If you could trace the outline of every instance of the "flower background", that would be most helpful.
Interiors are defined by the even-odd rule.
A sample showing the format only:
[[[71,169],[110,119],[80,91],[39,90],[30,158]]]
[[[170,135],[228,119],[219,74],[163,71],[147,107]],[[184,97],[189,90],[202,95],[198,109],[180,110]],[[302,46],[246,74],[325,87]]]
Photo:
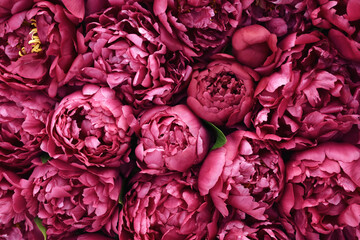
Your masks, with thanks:
[[[0,239],[21,240],[62,239],[66,240],[101,239],[190,239],[360,239],[360,2],[356,0],[81,0],[5,0],[0,2]]]

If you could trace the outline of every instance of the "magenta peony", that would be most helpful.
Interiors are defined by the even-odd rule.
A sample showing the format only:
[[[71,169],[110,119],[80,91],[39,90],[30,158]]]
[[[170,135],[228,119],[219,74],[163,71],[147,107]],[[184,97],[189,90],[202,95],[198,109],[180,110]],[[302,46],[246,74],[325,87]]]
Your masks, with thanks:
[[[11,16],[23,11],[29,9],[33,6],[34,2],[33,0],[12,0],[14,1],[9,0],[5,0],[0,2],[0,22],[3,22],[10,18]]]
[[[14,170],[24,172],[30,170],[31,161],[41,155],[41,151],[39,147],[46,134],[45,124],[50,111],[54,108],[55,102],[40,92],[27,92],[15,90],[0,82],[0,164],[3,168],[5,166]]]
[[[359,123],[359,87],[353,81],[360,77],[354,70],[353,65],[338,57],[336,50],[326,37],[318,32],[297,36],[293,33],[280,44],[283,50],[282,59],[283,63],[280,70],[267,77],[261,79],[255,91],[255,95],[260,106],[254,113],[253,123],[259,136],[266,139],[271,139],[279,143],[277,147],[291,149],[314,145],[318,142],[322,142],[334,139],[339,139]]]
[[[266,28],[259,25],[251,25],[239,29],[233,34],[232,39],[232,48],[233,54],[238,61],[242,64],[250,67],[261,74],[267,75],[272,72],[276,65],[280,57],[281,52],[277,46],[277,36],[269,32]]]
[[[279,153],[265,142],[259,139],[255,133],[239,130],[228,135],[226,144],[222,147],[214,150],[209,153],[202,165],[199,173],[198,184],[201,195],[210,195],[217,209],[225,216],[229,215],[229,208],[230,206],[241,211],[258,220],[266,220],[265,210],[269,209],[272,205],[279,197],[283,189],[284,181],[284,163]]]
[[[232,56],[225,54],[218,54],[213,57],[213,61],[208,64],[205,70],[198,70],[193,73],[191,81],[187,91],[188,92],[187,105],[201,118],[217,125],[221,125],[232,126],[241,122],[250,111],[254,103],[253,99],[254,91],[254,82],[258,80],[258,76],[254,71],[247,67],[240,65]]]
[[[34,226],[31,230],[27,227],[26,226],[24,222],[20,222],[22,223],[12,224],[7,225],[9,226],[0,226],[0,240],[44,240],[43,234],[41,232],[36,226],[34,222],[31,224]]]
[[[251,5],[247,7],[243,14],[244,21],[242,22],[242,26],[247,26],[257,24],[265,26],[271,33],[275,34],[279,37],[285,36],[294,32],[304,32],[312,27],[309,13],[307,3],[311,4],[311,3],[315,1],[291,0],[257,0],[251,1]]]
[[[204,54],[220,52],[223,47],[227,44],[234,31],[239,25],[243,8],[240,0],[225,0],[211,1],[207,0],[201,1],[185,1],[155,0],[153,7],[154,13],[158,18],[161,24],[161,38],[171,49],[184,51],[189,56],[201,56]]]
[[[44,151],[48,152],[51,157],[65,159],[69,157],[74,156],[88,166],[104,166],[117,167],[130,161],[129,157],[131,136],[138,127],[138,123],[133,114],[131,107],[123,104],[116,97],[114,91],[108,88],[104,88],[94,85],[85,85],[82,90],[65,97],[50,116],[47,128],[49,135],[49,139],[43,142],[42,147]]]
[[[31,90],[48,89],[49,96],[54,97],[57,93],[57,87],[65,84],[74,73],[72,64],[78,53],[85,51],[84,47],[81,40],[81,34],[76,30],[76,26],[83,17],[77,10],[81,8],[81,0],[74,4],[67,0],[64,0],[65,8],[61,5],[51,3],[47,1],[36,1],[35,5],[29,4],[33,1],[17,1],[17,5],[9,1],[4,1],[4,8],[8,9],[6,14],[0,17],[0,81],[4,82],[14,88],[25,90]]]
[[[252,237],[256,234],[256,229],[250,227],[240,220],[232,220],[223,225],[218,234],[218,239],[221,240],[243,239],[258,239]]]
[[[118,201],[122,185],[122,180],[117,169],[109,168],[99,168],[93,167],[87,168],[82,165],[52,159],[46,163],[38,166],[34,170],[29,179],[33,185],[21,193],[26,199],[26,205],[30,212],[39,217],[46,228],[49,239],[61,239],[69,236],[73,236],[76,230],[84,230],[88,232],[95,232],[100,230],[104,230],[110,234],[117,233]]]
[[[344,235],[348,234],[359,237],[359,230],[360,218],[359,214],[360,204],[360,199],[358,191],[360,184],[359,178],[360,152],[359,148],[349,144],[328,142],[311,149],[296,153],[292,157],[286,168],[286,184],[283,196],[280,203],[280,207],[284,214],[292,220],[299,234],[305,239],[330,239],[329,236],[339,236],[338,230],[343,232]],[[357,239],[353,238],[339,237],[334,239]]]
[[[26,202],[25,198],[21,194],[23,190],[28,188],[29,184],[25,179],[22,179],[14,173],[0,168],[0,233],[0,240],[2,234],[8,234],[15,231],[14,235],[19,234],[21,235],[21,232],[16,234],[16,231],[11,229],[11,225],[17,224],[21,225],[28,231],[33,230],[34,226],[32,219],[26,207]]]
[[[78,85],[85,81],[100,84],[106,84],[117,91],[120,98],[126,102],[133,105],[137,109],[149,108],[155,105],[163,105],[175,103],[186,87],[192,70],[187,57],[180,51],[173,52],[161,41],[159,24],[155,21],[154,16],[136,1],[135,3],[126,3],[118,7],[111,7],[97,14],[90,15],[87,19],[88,24],[86,26],[87,32],[85,40],[91,51],[83,56],[83,63],[77,83]]]
[[[155,107],[150,110],[144,112],[140,119],[140,130],[138,144],[135,150],[136,157],[139,161],[140,168],[144,169],[162,170],[160,171],[173,170],[183,172],[187,170],[194,165],[200,163],[205,157],[210,147],[211,136],[207,129],[202,124],[200,120],[191,112],[187,106],[183,105],[177,105],[172,107],[168,106],[161,106]]]
[[[267,218],[265,221],[261,221],[255,220],[251,218],[246,217],[241,211],[232,209],[230,215],[223,219],[219,222],[220,226],[217,236],[219,240],[245,239],[260,240],[284,240],[295,239],[294,229],[290,222],[289,222],[284,218],[280,217],[278,213],[275,211],[274,206],[271,209],[267,210]]]
[[[351,35],[356,31],[356,27],[358,27],[358,23],[355,21],[360,19],[360,12],[359,14],[360,6],[358,0],[350,0],[346,1],[338,0],[316,0],[314,1],[308,1],[307,6],[310,18],[312,22],[313,26],[324,29],[330,29],[337,28]]]
[[[207,197],[201,197],[196,188],[196,179],[189,171],[185,176],[178,173],[172,173],[164,175],[154,176],[143,174],[138,174],[132,181],[132,187],[125,197],[125,202],[120,215],[119,225],[120,229],[119,233],[122,240],[132,239],[137,240],[143,239],[154,240],[160,239],[169,240],[186,240],[214,239],[217,229],[217,224],[218,214],[213,206]]]

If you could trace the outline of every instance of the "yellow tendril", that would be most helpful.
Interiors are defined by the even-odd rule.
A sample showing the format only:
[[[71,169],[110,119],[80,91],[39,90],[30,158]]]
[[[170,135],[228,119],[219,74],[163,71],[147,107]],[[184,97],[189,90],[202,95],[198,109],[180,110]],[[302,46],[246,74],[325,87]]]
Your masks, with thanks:
[[[25,47],[22,47],[20,51],[19,50],[19,54],[21,57],[27,54],[27,51],[26,53]]]
[[[38,36],[37,24],[35,19],[31,19],[30,22],[30,24],[32,28],[30,32],[29,31],[29,35],[31,35],[31,40],[28,41],[28,44],[31,45],[32,49],[31,48],[31,53],[38,53],[42,51],[40,38]],[[19,56],[21,57],[27,54],[25,47],[22,47],[20,51],[19,52]]]

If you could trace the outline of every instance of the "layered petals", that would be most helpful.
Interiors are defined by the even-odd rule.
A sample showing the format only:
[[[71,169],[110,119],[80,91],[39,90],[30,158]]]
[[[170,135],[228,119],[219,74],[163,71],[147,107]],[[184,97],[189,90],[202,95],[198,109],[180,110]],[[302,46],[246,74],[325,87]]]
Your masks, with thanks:
[[[211,136],[208,130],[204,127],[200,121],[190,110],[186,105],[177,105],[172,107],[167,106],[161,107],[155,107],[152,109],[144,112],[140,119],[140,130],[138,144],[135,150],[136,157],[139,161],[138,164],[142,170],[149,169],[163,171],[173,170],[174,171],[184,172],[193,166],[201,162],[207,154],[210,147]]]

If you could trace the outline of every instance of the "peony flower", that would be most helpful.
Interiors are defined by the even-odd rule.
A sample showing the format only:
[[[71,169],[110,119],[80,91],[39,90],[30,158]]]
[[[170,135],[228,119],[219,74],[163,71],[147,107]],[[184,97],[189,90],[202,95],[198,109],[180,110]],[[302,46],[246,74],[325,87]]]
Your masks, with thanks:
[[[227,141],[224,146],[210,152],[202,164],[199,174],[198,182],[199,190],[202,196],[209,194],[218,210],[225,216],[229,215],[229,207],[239,210],[258,220],[266,220],[265,210],[269,209],[278,198],[282,192],[284,181],[284,163],[279,153],[265,142],[259,139],[255,133],[239,130],[227,135]]]
[[[118,201],[122,184],[122,180],[117,169],[113,168],[87,168],[83,165],[61,161],[62,160],[52,159],[46,163],[37,166],[29,178],[32,185],[28,190],[23,191],[23,195],[26,199],[26,205],[31,213],[38,216],[47,230],[48,239],[60,239],[70,236],[74,236],[76,230],[83,230],[87,232],[95,232],[101,230],[105,230],[108,234],[117,233],[115,220],[118,218]]]
[[[232,56],[225,54],[215,56],[213,61],[207,65],[205,70],[200,71],[200,70],[194,72],[189,86],[187,92],[188,92],[187,105],[201,118],[217,125],[221,125],[232,126],[241,122],[250,111],[253,105],[254,81],[258,80],[258,75],[252,70],[237,63]]]
[[[81,35],[76,29],[76,25],[84,18],[78,10],[82,8],[81,1],[74,3],[64,0],[64,4],[67,9],[60,5],[51,3],[47,1],[38,1],[34,5],[30,5],[31,1],[17,1],[17,4],[7,1],[3,2],[7,13],[0,18],[0,52],[0,81],[4,82],[14,88],[25,90],[31,90],[48,89],[49,96],[54,97],[57,92],[57,87],[65,84],[73,74],[73,62],[78,53],[85,51],[84,47],[81,40]]]
[[[313,26],[320,28],[327,29],[332,29],[335,27],[351,35],[355,32],[358,25],[356,22],[356,20],[360,19],[360,16],[358,11],[360,6],[357,0],[342,1],[340,0],[324,0],[320,1],[318,0],[316,1],[308,1],[307,6],[308,10]],[[340,8],[343,11],[339,11]]]
[[[271,33],[265,28],[259,25],[251,25],[239,29],[233,34],[232,39],[232,48],[233,54],[238,61],[242,64],[252,68],[261,74],[266,75],[271,73],[280,57],[281,51],[278,50],[277,45],[277,39],[276,35]]]
[[[103,11],[112,6],[113,7],[115,6],[120,7],[126,3],[129,4],[130,4],[137,1],[134,0],[85,0],[85,17],[89,16],[89,15]]]
[[[30,170],[29,168],[33,159],[39,157],[41,153],[39,146],[46,133],[45,125],[49,112],[53,109],[55,102],[40,92],[25,92],[12,89],[3,83],[0,83],[0,166],[23,172]]]
[[[173,51],[167,48],[161,39],[159,25],[155,20],[152,14],[137,2],[133,3],[129,2],[124,4],[119,7],[111,7],[97,14],[90,15],[87,19],[88,24],[86,26],[87,32],[85,40],[91,51],[83,56],[83,66],[80,67],[81,75],[77,77],[77,82],[90,82],[98,84],[105,84],[115,89],[122,100],[132,105],[137,109],[149,108],[155,105],[164,105],[176,102],[186,87],[191,73],[190,60],[180,51]]]
[[[65,159],[74,155],[77,158],[87,166],[104,166],[117,167],[130,161],[129,157],[131,136],[138,127],[138,123],[133,114],[131,107],[122,104],[116,97],[114,91],[108,88],[104,88],[94,85],[86,85],[82,90],[65,97],[50,116],[47,128],[49,139],[42,144],[43,150],[49,153],[50,157]]]
[[[256,229],[250,227],[240,220],[234,220],[227,222],[219,231],[217,236],[219,240],[244,239],[245,240],[253,239],[257,239],[255,238],[251,238],[254,234],[256,231]]]
[[[283,212],[285,216],[292,220],[300,235],[305,239],[327,239],[331,236],[335,237],[330,239],[357,239],[354,237],[336,237],[342,235],[341,232],[346,236],[347,234],[359,237],[359,230],[360,218],[358,213],[360,208],[360,199],[358,191],[360,184],[359,178],[360,154],[360,149],[350,144],[329,142],[319,145],[314,148],[305,150],[294,154],[286,167],[286,183],[283,197],[280,202],[280,208]]]
[[[195,56],[199,57],[205,54],[220,52],[222,47],[226,45],[229,39],[239,24],[242,12],[242,4],[240,0],[198,1],[179,1],[155,0],[153,4],[154,13],[158,18],[161,23],[161,36],[170,48],[183,51],[189,56]]]
[[[254,113],[253,123],[260,138],[276,140],[278,147],[290,149],[314,145],[318,142],[324,142],[333,139],[341,139],[343,135],[349,132],[351,128],[359,123],[359,88],[352,81],[359,78],[348,63],[337,55],[337,52],[326,37],[316,32],[299,36],[291,35],[280,44],[283,50],[281,70],[261,79],[255,91],[255,95],[260,106]]]
[[[11,16],[23,11],[32,7],[34,3],[33,0],[15,0],[13,1],[7,0],[5,1],[1,1],[0,4],[0,22],[3,22],[10,18]]]
[[[153,240],[158,239],[172,239],[176,240],[189,239],[197,240],[204,239],[214,239],[217,229],[217,220],[218,214],[207,197],[201,197],[196,188],[196,178],[189,172],[183,176],[179,173],[172,173],[156,176],[155,175],[139,174],[132,180],[132,189],[126,194],[124,206],[120,213],[119,226],[120,239],[132,239],[136,240],[145,239]]]
[[[241,26],[258,25],[256,24],[263,25],[272,33],[275,34],[279,37],[283,37],[290,33],[299,32],[304,32],[312,27],[307,4],[309,2],[313,2],[315,1],[292,0],[257,0],[255,1],[251,1],[251,5],[247,7],[243,14],[244,19]]]
[[[219,240],[242,239],[246,239],[261,240],[265,239],[270,240],[284,240],[295,239],[294,230],[292,225],[285,219],[280,217],[278,213],[272,208],[267,210],[268,217],[265,221],[261,221],[255,220],[251,218],[246,217],[241,211],[232,209],[230,215],[223,219],[219,222],[220,226],[217,236]]]
[[[26,202],[25,198],[21,194],[22,190],[27,188],[29,184],[25,179],[22,179],[14,173],[0,168],[0,227],[0,240],[3,234],[10,234],[10,232],[18,232],[14,230],[13,231],[12,226],[16,224],[23,225],[27,232],[31,230],[35,227],[32,222],[31,217],[26,208]],[[18,233],[11,233],[15,235]]]
[[[31,230],[25,226],[24,222],[21,222],[14,225],[15,224],[10,224],[7,226],[0,226],[0,240],[44,240],[43,234],[41,232],[35,225],[34,221],[32,224],[34,226]]]
[[[163,171],[172,170],[184,172],[194,165],[200,163],[205,157],[210,147],[210,134],[197,117],[184,105],[177,105],[172,107],[168,106],[158,106],[144,112],[140,119],[140,130],[138,144],[135,150],[136,157],[139,160],[138,165],[143,169],[154,169]]]

